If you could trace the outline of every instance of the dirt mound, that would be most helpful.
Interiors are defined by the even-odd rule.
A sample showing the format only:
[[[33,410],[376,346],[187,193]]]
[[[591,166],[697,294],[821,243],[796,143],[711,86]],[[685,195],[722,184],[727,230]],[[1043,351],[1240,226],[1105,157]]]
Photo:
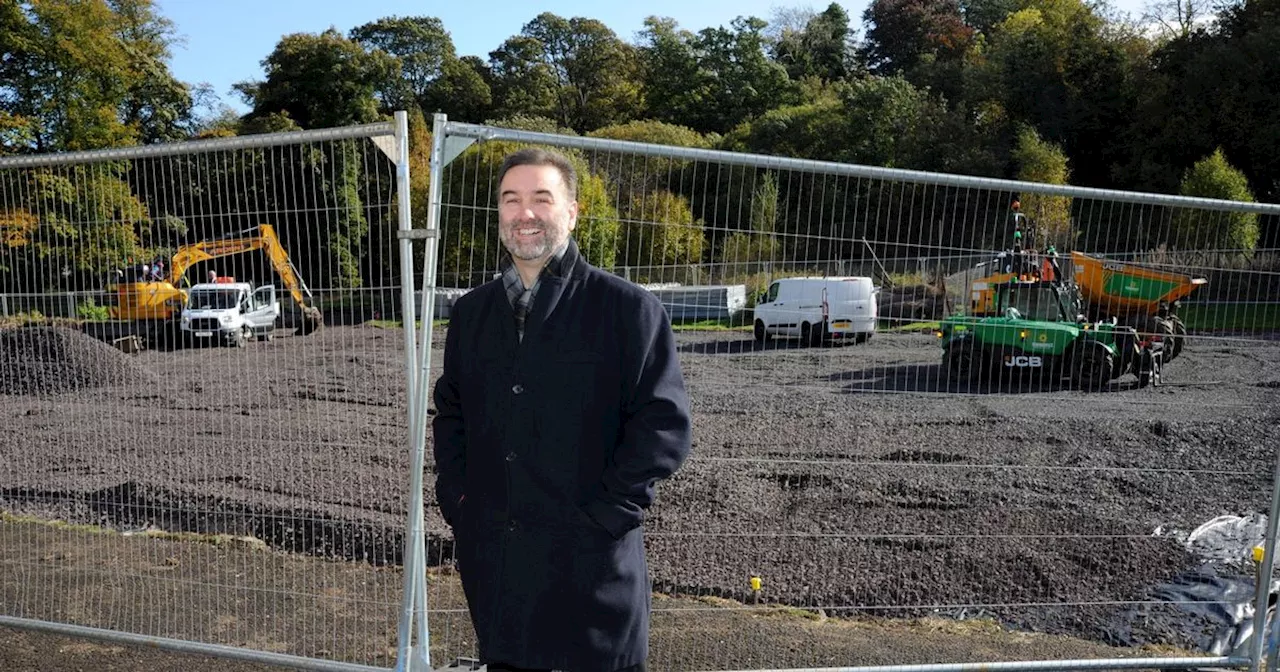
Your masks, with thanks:
[[[0,329],[0,395],[43,395],[149,381],[151,375],[127,355],[81,332],[63,327],[40,327]]]
[[[942,319],[952,312],[952,307],[944,290],[934,285],[918,284],[914,285],[889,287],[882,290],[878,300],[879,315],[883,318],[909,320],[931,320]]]

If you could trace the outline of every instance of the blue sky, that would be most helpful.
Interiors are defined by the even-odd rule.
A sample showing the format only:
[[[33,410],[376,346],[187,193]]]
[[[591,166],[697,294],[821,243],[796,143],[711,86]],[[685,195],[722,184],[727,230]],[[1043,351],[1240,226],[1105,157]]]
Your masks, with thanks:
[[[237,81],[262,79],[261,61],[271,52],[282,35],[299,32],[318,33],[332,27],[346,34],[351,28],[387,16],[435,16],[442,20],[460,54],[484,57],[543,10],[566,17],[583,16],[601,20],[623,39],[631,42],[649,15],[673,17],[681,27],[696,31],[709,26],[727,25],[738,15],[753,15],[769,20],[775,7],[825,9],[830,1],[744,0],[644,0],[629,2],[574,0],[549,0],[541,4],[503,0],[473,1],[387,0],[156,0],[160,13],[174,22],[181,42],[173,47],[171,70],[177,79],[194,84],[209,83],[222,102],[243,113],[246,107],[230,87]],[[846,9],[861,35],[861,16],[867,0],[843,0],[838,3]],[[1146,0],[1112,0],[1113,6],[1137,15]]]

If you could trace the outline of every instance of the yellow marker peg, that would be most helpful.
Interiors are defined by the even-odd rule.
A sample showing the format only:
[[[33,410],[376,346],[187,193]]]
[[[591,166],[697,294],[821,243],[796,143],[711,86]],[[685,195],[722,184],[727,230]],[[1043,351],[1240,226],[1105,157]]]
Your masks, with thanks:
[[[757,576],[753,576],[750,580],[751,589],[756,592],[760,591],[762,587],[762,582],[761,578]]]
[[[1255,563],[1261,563],[1263,559],[1264,555],[1264,550],[1263,546],[1259,545],[1252,548],[1252,556]]]

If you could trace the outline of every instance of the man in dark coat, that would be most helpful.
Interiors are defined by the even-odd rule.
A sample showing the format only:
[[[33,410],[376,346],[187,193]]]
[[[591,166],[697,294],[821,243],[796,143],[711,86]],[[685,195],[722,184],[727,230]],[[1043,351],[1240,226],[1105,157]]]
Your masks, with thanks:
[[[491,670],[556,670],[609,672],[646,669],[651,591],[643,537],[643,515],[654,500],[656,483],[674,474],[692,447],[689,404],[669,322],[661,303],[650,292],[587,264],[570,235],[577,222],[576,175],[571,164],[557,154],[534,148],[508,156],[499,174],[499,233],[510,255],[500,276],[456,300],[447,330],[443,371],[434,391],[433,449],[438,471],[436,494],[442,514],[454,532],[456,561],[478,639],[478,654]]]

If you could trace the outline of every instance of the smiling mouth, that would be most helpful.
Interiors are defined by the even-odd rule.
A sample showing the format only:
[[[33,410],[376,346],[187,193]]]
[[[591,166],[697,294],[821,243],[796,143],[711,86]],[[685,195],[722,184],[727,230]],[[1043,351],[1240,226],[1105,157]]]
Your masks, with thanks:
[[[534,228],[521,228],[516,230],[516,235],[523,237],[531,237],[542,233],[542,229]]]

